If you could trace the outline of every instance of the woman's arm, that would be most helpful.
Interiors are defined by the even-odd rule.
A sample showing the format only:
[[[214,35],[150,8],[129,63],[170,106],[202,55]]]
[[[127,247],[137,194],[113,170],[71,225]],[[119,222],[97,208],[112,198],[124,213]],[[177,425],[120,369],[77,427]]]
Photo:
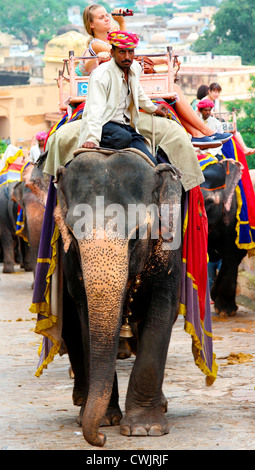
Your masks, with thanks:
[[[115,21],[119,24],[119,30],[124,31],[126,31],[127,30],[126,23],[124,16],[114,16],[114,13],[123,13],[124,9],[122,8],[115,8],[111,13],[114,20]]]

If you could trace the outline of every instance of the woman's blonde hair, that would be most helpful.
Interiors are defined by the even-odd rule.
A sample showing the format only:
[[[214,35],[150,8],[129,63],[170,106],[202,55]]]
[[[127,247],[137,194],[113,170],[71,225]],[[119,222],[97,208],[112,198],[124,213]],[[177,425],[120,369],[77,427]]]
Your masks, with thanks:
[[[102,7],[102,5],[98,4],[92,4],[84,9],[83,14],[83,21],[86,32],[91,36],[94,37],[94,33],[92,29],[91,28],[90,23],[93,22],[94,16],[93,12],[97,9]]]
[[[87,47],[94,37],[94,33],[93,29],[91,29],[90,23],[93,22],[94,17],[94,13],[98,8],[102,8],[102,5],[98,4],[92,4],[84,9],[83,14],[83,19],[84,27],[89,36],[88,40],[87,41]],[[110,30],[115,29],[119,29],[115,27],[115,23],[111,18],[111,26]]]

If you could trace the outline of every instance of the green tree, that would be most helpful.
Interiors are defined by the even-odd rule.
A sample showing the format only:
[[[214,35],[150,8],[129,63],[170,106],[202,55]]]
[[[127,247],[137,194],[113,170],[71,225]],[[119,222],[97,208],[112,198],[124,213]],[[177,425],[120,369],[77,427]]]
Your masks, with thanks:
[[[31,47],[33,44],[33,40],[38,38],[40,33],[49,39],[55,35],[60,27],[69,23],[67,15],[67,8],[74,5],[79,5],[82,11],[88,4],[81,0],[61,0],[61,2],[54,0],[15,0],[15,2],[7,2],[3,0],[0,0],[0,30],[13,35]]]
[[[0,139],[0,158],[1,160],[1,156],[5,151],[7,147],[7,145],[4,141]]]
[[[218,6],[221,0],[200,0],[200,3],[202,7],[205,6]]]
[[[211,51],[215,54],[228,55],[241,55],[244,64],[250,64],[255,63],[255,50],[254,46],[255,40],[255,5],[254,0],[223,0],[220,4],[219,9],[213,18],[215,29],[212,31],[207,30],[195,43],[192,47],[192,50],[196,52],[202,52]]]
[[[243,139],[248,147],[255,148],[255,76],[251,76],[252,84],[250,90],[251,95],[248,101],[241,100],[237,100],[227,103],[227,108],[230,112],[234,106],[238,110],[237,115],[237,127],[243,138]],[[255,155],[251,155],[246,157],[248,166],[250,169],[255,167]]]

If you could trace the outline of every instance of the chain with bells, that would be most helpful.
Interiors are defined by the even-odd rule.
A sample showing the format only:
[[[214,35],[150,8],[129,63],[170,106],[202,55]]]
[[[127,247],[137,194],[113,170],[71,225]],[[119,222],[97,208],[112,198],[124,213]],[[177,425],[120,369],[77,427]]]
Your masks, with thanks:
[[[134,299],[133,298],[133,294],[136,293],[138,288],[141,283],[140,273],[139,275],[137,275],[133,284],[131,288],[130,289],[129,296],[126,313],[124,315],[124,323],[121,328],[120,333],[120,337],[127,338],[129,338],[133,336],[132,330],[130,325],[129,322],[129,318],[132,314],[130,307],[130,303],[132,303]]]

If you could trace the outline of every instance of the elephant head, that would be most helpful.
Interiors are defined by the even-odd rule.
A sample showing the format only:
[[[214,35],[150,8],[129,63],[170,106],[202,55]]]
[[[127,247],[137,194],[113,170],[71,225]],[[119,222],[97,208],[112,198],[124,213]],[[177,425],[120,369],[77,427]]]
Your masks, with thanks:
[[[24,169],[22,173],[22,179],[26,187],[30,189],[31,191],[37,198],[44,207],[46,204],[48,189],[50,180],[50,176],[44,173],[43,172],[44,165],[47,157],[48,152],[46,150],[40,157],[36,163],[34,164],[30,162]]]
[[[237,236],[236,227],[237,220],[236,216],[237,212],[237,206],[236,187],[242,175],[243,165],[237,161],[230,159],[224,159],[218,163],[208,166],[204,172],[205,181],[201,186],[201,190],[204,198],[208,221],[208,250],[209,254],[217,253],[221,260],[221,267],[219,272],[215,278],[214,283],[211,289],[211,297],[214,302],[214,311],[220,315],[234,315],[238,307],[237,306],[235,300],[238,270],[238,266],[245,255],[246,251],[238,248],[236,241]]]
[[[208,219],[209,233],[217,223],[224,218],[224,223],[228,224],[233,215],[231,209],[235,194],[235,189],[242,175],[243,166],[240,162],[230,159],[224,159],[217,163],[207,167],[204,172],[205,182],[200,185],[204,200]]]
[[[87,152],[76,157],[67,168],[60,168],[56,179],[58,190],[59,207],[55,214],[56,221],[59,225],[67,255],[71,245],[76,247],[80,263],[86,295],[89,324],[90,348],[90,367],[89,390],[82,422],[84,438],[93,445],[102,446],[105,441],[105,435],[97,431],[106,412],[110,398],[113,384],[120,331],[129,283],[149,265],[153,275],[153,268],[150,264],[152,253],[156,251],[159,268],[169,269],[171,253],[168,249],[162,249],[163,241],[171,244],[172,240],[167,233],[164,240],[162,234],[167,232],[166,219],[156,227],[157,218],[163,220],[159,205],[170,204],[169,219],[171,224],[173,216],[173,204],[180,205],[181,191],[180,175],[169,165],[159,165],[156,169],[135,153],[122,151],[106,156],[96,152]],[[135,211],[140,203],[143,209],[138,215]],[[152,239],[153,228],[157,235]],[[73,278],[69,282],[77,282]]]
[[[20,207],[22,208],[24,216],[24,228],[22,232],[22,237],[29,242],[30,249],[31,255],[31,262],[33,271],[35,276],[37,257],[43,220],[44,212],[44,207],[41,202],[38,198],[29,188],[25,186],[25,182],[21,181],[14,186],[12,190],[12,199],[17,202]]]

